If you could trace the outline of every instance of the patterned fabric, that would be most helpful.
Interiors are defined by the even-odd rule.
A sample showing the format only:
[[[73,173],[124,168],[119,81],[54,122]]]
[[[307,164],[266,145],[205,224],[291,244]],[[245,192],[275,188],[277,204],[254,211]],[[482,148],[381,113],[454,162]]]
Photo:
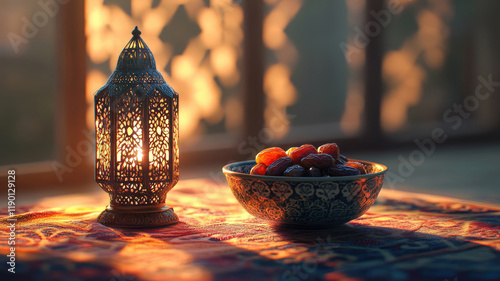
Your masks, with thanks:
[[[96,223],[96,217],[104,208],[108,200],[102,191],[87,195],[46,198],[31,206],[17,207],[16,274],[8,273],[5,261],[9,248],[6,242],[10,234],[7,225],[6,208],[2,212],[0,236],[3,269],[0,273],[0,280],[102,280],[111,281],[154,280],[404,280],[438,280],[442,281],[485,280],[500,280],[500,207],[469,203],[447,198],[383,190],[376,204],[363,216],[343,226],[328,230],[298,230],[276,229],[246,213],[236,201],[228,188],[203,180],[181,181],[169,194],[167,201],[181,219],[175,226],[144,230],[112,229]]]

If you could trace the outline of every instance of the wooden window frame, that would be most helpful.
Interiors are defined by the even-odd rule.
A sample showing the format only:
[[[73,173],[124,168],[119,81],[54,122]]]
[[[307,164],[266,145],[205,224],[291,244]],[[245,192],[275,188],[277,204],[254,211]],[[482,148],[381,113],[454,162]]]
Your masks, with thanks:
[[[86,101],[85,97],[86,71],[86,47],[84,17],[84,1],[71,1],[59,6],[59,11],[55,19],[57,23],[57,48],[58,59],[57,63],[56,124],[55,150],[56,158],[45,161],[23,164],[7,165],[0,167],[1,176],[7,183],[7,170],[16,170],[16,186],[21,190],[31,190],[42,187],[49,187],[54,188],[77,184],[88,181],[88,176],[93,174],[93,165],[86,156],[78,155],[81,159],[80,163],[74,166],[67,162],[68,152],[67,147],[71,150],[77,150],[82,141],[86,141],[83,131],[86,127]],[[54,168],[55,162],[70,168],[67,170],[59,170],[59,177]]]

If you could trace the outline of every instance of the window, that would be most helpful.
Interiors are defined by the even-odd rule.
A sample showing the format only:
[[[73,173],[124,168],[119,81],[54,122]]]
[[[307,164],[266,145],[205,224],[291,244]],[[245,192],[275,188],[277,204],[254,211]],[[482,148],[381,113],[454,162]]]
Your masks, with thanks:
[[[492,94],[475,105],[474,94],[478,85],[500,80],[500,71],[494,62],[498,43],[493,34],[497,34],[498,20],[491,13],[498,4],[492,0],[473,3],[462,1],[402,1],[258,0],[116,1],[88,0],[60,4],[52,17],[40,4],[27,1],[8,1],[0,30],[5,33],[23,28],[23,15],[30,19],[40,12],[47,14],[48,21],[20,50],[20,55],[14,55],[6,36],[2,36],[2,82],[9,100],[1,105],[3,120],[12,120],[5,129],[6,138],[2,140],[2,165],[43,162],[44,163],[18,166],[38,184],[58,184],[63,173],[65,182],[92,181],[93,152],[84,145],[93,143],[93,94],[104,84],[116,65],[118,55],[130,38],[133,26],[140,26],[142,36],[155,55],[157,67],[169,84],[180,93],[181,143],[182,168],[248,158],[266,146],[335,141],[356,149],[369,147],[390,148],[396,145],[411,145],[415,138],[427,137],[436,126],[447,126],[451,138],[458,141],[467,137],[495,137],[500,126],[499,97]],[[462,116],[456,110],[455,105],[471,109]],[[460,130],[452,128],[458,125],[460,117]]]
[[[27,189],[44,186],[67,185],[92,179],[92,165],[90,160],[93,152],[92,144],[89,140],[89,132],[85,130],[84,92],[85,82],[85,39],[83,31],[83,1],[73,1],[63,4],[48,5],[44,2],[20,1],[3,1],[8,3],[1,9],[7,16],[1,18],[7,23],[2,26],[2,65],[10,67],[1,70],[8,75],[2,86],[13,92],[1,92],[15,99],[7,99],[2,105],[2,115],[9,111],[13,115],[3,116],[8,127],[5,131],[13,135],[5,135],[2,141],[7,143],[1,147],[2,153],[2,177],[6,177],[8,169],[16,169],[17,185]],[[16,34],[18,53],[16,53],[10,40],[7,34]]]
[[[496,57],[490,50],[491,34],[487,25],[483,23],[484,13],[498,5],[494,1],[476,3],[459,1],[417,1],[412,3],[408,3],[398,15],[394,16],[385,30],[385,47],[382,65],[382,75],[385,88],[381,105],[381,121],[383,131],[389,135],[409,134],[412,138],[419,131],[426,130],[430,127],[442,126],[456,133],[467,135],[492,132],[494,128],[498,128],[498,118],[486,118],[491,115],[491,106],[498,105],[498,99],[494,98],[484,101],[474,99],[476,86],[493,74],[491,62],[486,62],[485,57]],[[461,116],[454,104],[463,105],[465,114]],[[459,117],[464,121],[452,121]]]
[[[56,58],[56,24],[54,20],[47,20],[43,26],[44,19],[32,16],[42,8],[34,1],[3,1],[0,13],[0,34],[0,58],[2,65],[0,72],[0,85],[2,85],[2,93],[3,101],[0,105],[0,118],[4,124],[0,147],[1,152],[0,165],[15,164],[38,161],[43,161],[55,157],[55,139],[56,127],[55,123],[56,117],[55,111],[56,107]]]
[[[263,39],[266,48],[264,82],[264,90],[266,98],[265,121],[266,126],[273,129],[273,137],[278,141],[285,141],[289,139],[306,142],[310,141],[311,137],[326,139],[344,137],[353,131],[357,132],[359,128],[350,131],[341,129],[341,120],[346,118],[346,109],[349,68],[345,58],[338,46],[339,38],[346,38],[348,33],[347,8],[345,2],[333,1],[266,1],[266,14],[264,18]]]
[[[225,143],[234,142],[242,123],[242,104],[240,96],[242,75],[241,66],[243,32],[242,28],[243,16],[242,7],[226,1],[214,1],[210,4],[200,1],[111,1],[104,3],[100,1],[86,1],[85,11],[86,16],[87,53],[89,58],[87,82],[87,126],[93,129],[93,93],[103,85],[115,67],[119,53],[129,39],[132,28],[137,25],[142,32],[142,37],[154,54],[157,68],[169,84],[180,93],[180,140],[185,148],[195,148],[201,144],[207,147],[221,141]]]

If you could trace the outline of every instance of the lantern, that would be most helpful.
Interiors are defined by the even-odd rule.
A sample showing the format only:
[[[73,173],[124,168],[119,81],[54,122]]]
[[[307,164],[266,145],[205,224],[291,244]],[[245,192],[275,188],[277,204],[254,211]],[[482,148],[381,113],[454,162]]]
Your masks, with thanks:
[[[110,203],[98,218],[98,222],[107,226],[136,228],[162,226],[178,222],[178,218],[174,211],[165,204],[167,192],[171,190],[179,180],[179,157],[178,138],[179,132],[178,95],[166,82],[157,70],[153,55],[141,37],[137,27],[132,32],[133,36],[120,54],[115,71],[111,75],[105,85],[97,91],[94,97],[95,107],[96,147],[95,180],[105,192],[109,193]]]

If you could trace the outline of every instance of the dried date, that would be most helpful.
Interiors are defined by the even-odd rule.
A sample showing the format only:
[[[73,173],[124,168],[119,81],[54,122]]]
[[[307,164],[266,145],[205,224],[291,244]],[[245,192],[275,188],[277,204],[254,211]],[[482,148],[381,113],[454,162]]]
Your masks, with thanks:
[[[342,154],[339,154],[339,160],[340,158],[343,162],[347,163],[349,161],[347,157]]]
[[[335,164],[344,165],[348,162],[344,160],[344,159],[340,157],[337,159]]]
[[[324,176],[328,177],[349,176],[367,173],[365,166],[358,162],[349,162],[348,158],[340,153],[340,147],[335,143],[326,143],[316,149],[313,145],[307,144],[297,147],[291,147],[285,152],[282,148],[276,147],[267,148],[258,153],[256,157],[257,164],[251,168],[250,174],[255,175],[283,176],[298,177],[304,176],[311,177],[320,177]]]
[[[328,169],[328,174],[333,177],[342,176],[346,176],[359,175],[360,173],[360,171],[352,167],[337,164],[330,166]]]
[[[286,151],[286,155],[289,157],[291,157],[291,153],[299,147],[291,147]]]
[[[318,153],[325,153],[331,155],[336,161],[339,157],[340,153],[339,146],[335,143],[330,143],[322,145],[317,149]]]
[[[300,165],[294,165],[289,167],[284,171],[283,175],[285,176],[296,177],[300,177],[304,176],[306,172],[305,168]]]
[[[309,177],[321,177],[322,175],[322,174],[321,170],[315,167],[312,167],[306,170],[306,176]]]
[[[322,153],[324,154],[311,154],[303,158],[300,163],[303,167],[307,169],[308,168],[315,167],[321,169],[329,167],[329,166],[334,164],[334,159],[331,155]]]
[[[292,158],[294,164],[300,164],[302,159],[307,156],[311,154],[317,154],[317,150],[316,149],[313,145],[307,144],[306,145],[302,145],[301,147],[295,149],[290,153],[290,157]]]
[[[263,164],[257,164],[251,169],[250,174],[255,175],[264,175],[266,174],[266,170],[267,166]]]
[[[256,159],[257,164],[263,164],[267,166],[269,166],[274,162],[280,158],[283,157],[287,157],[286,152],[282,149],[278,147],[272,147],[263,150],[259,153],[257,154]]]
[[[364,167],[361,163],[357,162],[349,162],[345,164],[345,166],[349,166],[354,168],[358,170],[359,172],[360,170],[360,174],[366,174],[366,171]]]
[[[291,158],[285,156],[278,159],[268,166],[266,170],[266,175],[273,176],[279,176],[283,175],[284,171],[293,164],[293,162]]]

